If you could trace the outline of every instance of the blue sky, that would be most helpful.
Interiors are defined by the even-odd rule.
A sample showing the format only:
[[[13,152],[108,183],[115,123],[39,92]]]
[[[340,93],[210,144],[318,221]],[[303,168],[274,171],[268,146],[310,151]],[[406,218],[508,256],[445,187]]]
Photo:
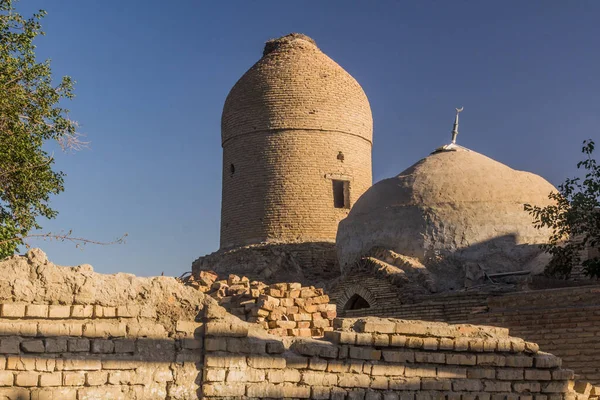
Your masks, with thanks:
[[[265,40],[298,31],[314,38],[320,48],[356,78],[370,99],[374,120],[373,173],[375,181],[397,174],[439,146],[449,141],[455,107],[463,106],[459,143],[518,169],[539,173],[555,185],[574,174],[583,139],[593,138],[600,143],[600,23],[600,2],[594,1],[379,1],[375,2],[321,1],[198,1],[112,0],[98,1],[64,0],[22,0],[16,7],[25,15],[42,7],[49,12],[43,23],[47,34],[37,42],[39,58],[52,58],[54,75],[71,75],[76,81],[76,99],[68,104],[91,143],[91,148],[74,154],[57,153],[57,166],[66,172],[66,191],[53,199],[53,206],[61,212],[56,220],[44,222],[44,231],[72,230],[75,235],[106,242],[128,232],[126,245],[88,246],[81,250],[68,243],[31,242],[45,250],[53,262],[63,265],[92,264],[99,273],[129,272],[141,275],[179,275],[189,269],[194,258],[218,249],[221,185],[220,115],[226,95],[238,78],[261,56]]]

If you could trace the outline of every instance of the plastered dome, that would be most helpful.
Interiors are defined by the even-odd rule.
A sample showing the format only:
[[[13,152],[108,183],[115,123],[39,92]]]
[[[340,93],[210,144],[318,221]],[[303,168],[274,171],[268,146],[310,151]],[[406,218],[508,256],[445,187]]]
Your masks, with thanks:
[[[441,151],[431,154],[395,177],[383,180],[372,186],[357,202],[346,219],[340,222],[337,238],[338,254],[342,270],[375,247],[388,249],[402,255],[416,258],[426,266],[448,259],[474,264],[489,273],[506,272],[529,269],[539,272],[545,262],[545,257],[537,244],[545,242],[549,236],[549,231],[536,229],[532,224],[532,217],[523,209],[526,203],[542,206],[549,205],[548,194],[557,189],[539,175],[516,170],[478,153],[456,145],[452,151]]]
[[[347,216],[351,206],[371,185],[372,116],[368,100],[362,88],[352,76],[319,49],[313,40],[302,34],[291,34],[267,42],[262,56],[239,80],[231,90],[225,102],[222,116],[223,188],[221,222],[221,250],[259,243],[283,243],[326,242],[333,248],[339,221]]]

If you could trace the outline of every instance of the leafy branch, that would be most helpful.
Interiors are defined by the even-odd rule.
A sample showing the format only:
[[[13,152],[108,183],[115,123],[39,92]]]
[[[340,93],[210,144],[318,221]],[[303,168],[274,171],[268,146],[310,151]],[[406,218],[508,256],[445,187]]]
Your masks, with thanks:
[[[581,257],[586,250],[595,250],[600,254],[600,166],[593,157],[595,146],[594,140],[587,140],[583,142],[582,152],[586,158],[577,163],[577,168],[585,171],[583,179],[578,177],[568,179],[558,187],[559,191],[550,194],[549,198],[554,201],[553,205],[542,207],[525,204],[525,209],[534,219],[533,223],[536,228],[551,228],[551,234],[547,243],[542,245],[543,249],[553,256],[546,268],[546,274],[567,279],[571,275],[573,267],[577,265],[582,265],[586,275],[593,277],[600,277],[600,255]]]

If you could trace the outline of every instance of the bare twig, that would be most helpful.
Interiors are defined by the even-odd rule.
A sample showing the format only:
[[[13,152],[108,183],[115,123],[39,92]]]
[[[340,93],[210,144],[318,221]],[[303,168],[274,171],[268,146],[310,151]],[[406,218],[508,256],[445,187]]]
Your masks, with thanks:
[[[75,237],[71,236],[71,231],[66,233],[62,233],[58,234],[50,232],[42,234],[31,234],[23,236],[20,236],[0,241],[0,245],[16,241],[25,241],[29,239],[56,240],[63,242],[67,241],[75,243],[77,247],[88,244],[102,245],[106,245],[121,244],[125,243],[125,238],[129,235],[126,233],[116,240],[109,242],[105,242],[97,241],[79,237]],[[29,244],[25,243],[26,247],[30,247]]]

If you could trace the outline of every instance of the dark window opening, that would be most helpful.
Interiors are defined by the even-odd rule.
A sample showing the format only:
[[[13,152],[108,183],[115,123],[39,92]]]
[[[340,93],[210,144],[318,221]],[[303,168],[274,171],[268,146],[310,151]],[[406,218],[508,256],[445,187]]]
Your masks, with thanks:
[[[233,163],[231,164],[230,165],[230,174],[233,176],[235,172],[235,167]]]
[[[361,309],[370,308],[370,305],[364,298],[357,294],[354,294],[347,302],[344,307],[344,310],[357,310]]]
[[[349,183],[349,181],[337,180],[332,180],[333,188],[334,208],[350,208]]]

